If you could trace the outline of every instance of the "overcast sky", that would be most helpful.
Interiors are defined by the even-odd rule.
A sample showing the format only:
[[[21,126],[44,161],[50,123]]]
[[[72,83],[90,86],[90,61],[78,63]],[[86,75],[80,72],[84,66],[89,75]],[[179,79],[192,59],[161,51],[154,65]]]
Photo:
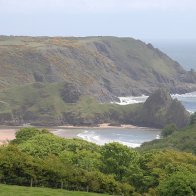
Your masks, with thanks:
[[[42,35],[55,36],[82,36],[105,35],[133,37],[146,41],[164,39],[175,40],[196,40],[196,0],[0,0],[0,35],[27,35],[38,36]]]

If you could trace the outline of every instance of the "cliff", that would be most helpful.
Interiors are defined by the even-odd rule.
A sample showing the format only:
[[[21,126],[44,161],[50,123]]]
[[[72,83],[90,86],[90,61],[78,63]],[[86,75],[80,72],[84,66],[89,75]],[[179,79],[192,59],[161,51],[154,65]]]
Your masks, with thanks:
[[[183,93],[196,90],[196,75],[194,71],[186,72],[180,65],[165,54],[151,45],[131,38],[103,37],[89,37],[83,38],[65,37],[13,37],[0,36],[0,123],[9,123],[13,124],[32,123],[42,125],[57,125],[65,123],[80,124],[94,124],[107,121],[117,121],[124,123],[134,123],[145,124],[149,126],[161,126],[171,120],[177,122],[173,116],[180,115],[184,109],[177,101],[173,102],[170,97],[164,97],[164,94],[160,94],[158,98],[149,98],[145,104],[141,114],[140,111],[141,105],[123,107],[106,104],[98,104],[118,100],[118,96],[142,95],[143,94],[149,95],[157,89],[164,87],[171,93]],[[162,109],[161,104],[166,107],[166,111]],[[173,113],[177,107],[180,112]],[[161,119],[166,115],[168,120]],[[156,124],[157,118],[160,123]],[[179,126],[186,124],[182,122]]]
[[[164,89],[160,89],[156,91],[155,91],[146,101],[143,106],[142,110],[141,110],[139,119],[139,123],[143,124],[147,126],[156,127],[163,127],[168,124],[172,123],[176,124],[177,127],[183,127],[187,125],[189,123],[190,119],[190,115],[185,109],[183,105],[176,99],[172,99],[172,98],[168,91]]]
[[[187,72],[176,62],[150,44],[145,44],[144,42],[130,38],[104,37],[88,37],[84,38],[64,37],[13,37],[0,36],[0,89],[4,89],[16,86],[21,86],[38,82],[46,84],[59,83],[68,82],[77,87],[82,95],[86,95],[95,96],[101,102],[110,101],[117,96],[121,96],[149,94],[161,87],[167,87],[171,93],[184,93],[196,90],[196,74],[191,72]]]

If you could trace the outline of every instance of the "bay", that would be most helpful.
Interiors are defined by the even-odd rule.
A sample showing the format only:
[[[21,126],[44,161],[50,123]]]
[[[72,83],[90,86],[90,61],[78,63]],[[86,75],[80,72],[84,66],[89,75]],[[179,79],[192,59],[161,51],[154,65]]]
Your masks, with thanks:
[[[120,128],[83,128],[63,129],[59,129],[53,132],[56,135],[67,138],[67,137],[71,138],[75,138],[75,137],[83,139],[87,141],[95,143],[99,145],[103,145],[107,143],[116,142],[118,142],[127,146],[135,148],[135,147],[139,147],[142,143],[156,139],[160,139],[160,130],[151,128],[144,128],[140,127],[132,128],[122,128],[118,127]]]

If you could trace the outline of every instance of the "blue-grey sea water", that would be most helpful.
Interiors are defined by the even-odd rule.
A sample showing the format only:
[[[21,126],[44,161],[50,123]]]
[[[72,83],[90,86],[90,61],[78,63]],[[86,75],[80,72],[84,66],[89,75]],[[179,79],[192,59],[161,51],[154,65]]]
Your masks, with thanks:
[[[193,93],[188,93],[180,95],[178,94],[172,95],[172,97],[178,99],[184,106],[187,110],[188,111],[192,113],[196,112],[196,92],[191,92]],[[137,103],[144,102],[145,102],[148,97],[143,95],[144,96],[136,97],[119,97],[120,101],[120,102],[116,104],[124,105]]]
[[[121,143],[130,147],[139,147],[142,143],[156,139],[160,139],[160,130],[155,129],[151,128],[142,128],[138,127],[134,128],[122,128],[118,127],[120,128],[84,128],[64,129],[60,129],[54,132],[55,134],[60,136],[62,137],[66,137],[69,135],[70,138],[76,137],[101,145],[112,142],[117,142]],[[189,93],[182,95],[172,95],[172,97],[177,99],[182,102],[182,103],[188,111],[192,113],[196,111],[196,92],[192,92],[194,93]],[[117,103],[123,105],[136,103],[140,102],[144,102],[148,97],[146,96],[142,96],[140,97],[121,97],[120,99],[121,103]]]
[[[122,128],[118,127],[120,128],[82,128],[64,129],[60,129],[53,132],[54,134],[62,137],[66,137],[68,136],[71,138],[77,137],[97,144],[100,145],[104,145],[105,143],[116,142],[126,145],[130,147],[139,147],[142,143],[156,139],[159,139],[160,135],[160,130],[157,129],[137,127],[138,128]]]

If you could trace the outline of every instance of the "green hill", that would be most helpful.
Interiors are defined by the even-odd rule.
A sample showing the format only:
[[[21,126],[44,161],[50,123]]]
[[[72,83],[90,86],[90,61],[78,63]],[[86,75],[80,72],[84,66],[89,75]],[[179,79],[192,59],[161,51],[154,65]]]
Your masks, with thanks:
[[[161,89],[156,91],[149,97],[145,103],[127,105],[123,106],[120,105],[107,103],[101,104],[97,101],[95,97],[79,96],[77,94],[73,89],[75,87],[70,87],[63,84],[55,83],[49,84],[36,83],[32,84],[28,84],[21,87],[15,87],[3,90],[0,93],[0,117],[0,123],[8,125],[19,125],[29,123],[36,126],[53,126],[66,124],[77,125],[94,126],[102,123],[121,124],[132,124],[141,126],[145,126],[161,128],[170,123],[175,123],[179,127],[186,126],[189,122],[189,114],[179,101],[172,99],[168,91]]]
[[[130,38],[104,37],[69,38],[59,37],[13,37],[0,36],[0,89],[7,88],[17,85],[22,85],[37,82],[51,83],[68,81],[76,86],[82,94],[95,96],[101,101],[111,100],[115,96],[149,94],[161,86],[165,86],[173,93],[183,93],[196,89],[195,80],[195,73],[186,72],[179,64],[157,49],[150,44],[145,44],[144,42]]]
[[[173,93],[183,93],[196,90],[196,77],[194,72],[187,72],[176,62],[150,44],[146,44],[141,41],[130,38],[104,37],[69,38],[59,37],[14,37],[0,36],[0,124],[18,125],[25,123],[32,123],[36,125],[80,124],[90,125],[105,122],[114,122],[152,125],[152,122],[148,123],[144,117],[142,122],[137,121],[140,114],[141,104],[123,107],[100,103],[107,103],[111,101],[117,101],[119,96],[150,94],[160,87],[164,87]],[[166,123],[164,121],[161,126]],[[160,126],[159,122],[156,126]],[[135,113],[138,110],[139,114]]]

